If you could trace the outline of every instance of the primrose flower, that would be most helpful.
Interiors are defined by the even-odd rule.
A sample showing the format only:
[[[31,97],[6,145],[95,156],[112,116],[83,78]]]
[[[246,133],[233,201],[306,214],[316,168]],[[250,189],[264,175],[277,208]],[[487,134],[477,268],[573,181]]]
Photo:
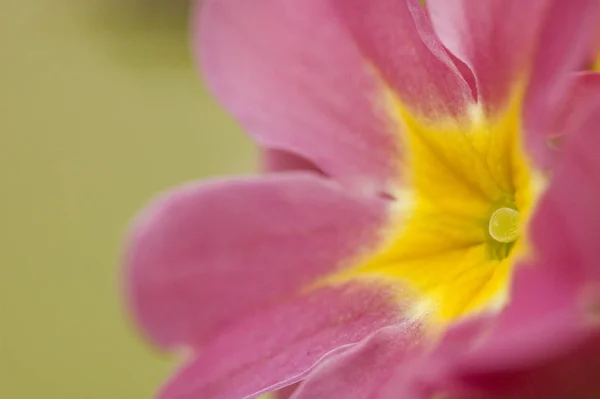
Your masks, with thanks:
[[[164,349],[188,348],[189,359],[159,393],[161,399],[245,399],[286,388],[293,399],[555,398],[580,399],[600,397],[600,103],[600,74],[577,71],[589,56],[600,13],[598,0],[428,0],[425,7],[417,0],[205,0],[197,8],[195,44],[203,73],[212,91],[264,151],[266,174],[187,184],[159,197],[137,218],[126,255],[128,296],[134,317],[151,340]]]

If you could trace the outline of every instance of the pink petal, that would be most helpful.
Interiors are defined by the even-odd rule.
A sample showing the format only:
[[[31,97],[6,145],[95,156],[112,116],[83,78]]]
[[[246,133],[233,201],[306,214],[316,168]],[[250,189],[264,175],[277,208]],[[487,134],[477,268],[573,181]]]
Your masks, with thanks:
[[[582,117],[588,112],[590,98],[600,92],[600,74],[591,72],[581,72],[568,75],[568,79],[564,79],[568,84],[568,89],[564,92],[560,103],[555,105],[553,111],[542,115],[544,116],[537,119],[537,126],[532,126],[527,135],[529,142],[530,154],[534,156],[537,165],[552,170],[557,157],[562,153],[562,144],[566,134],[577,128]]]
[[[324,289],[306,295],[283,300],[271,307],[240,320],[210,344],[166,386],[161,395],[160,399],[237,399],[251,397],[281,388],[299,381],[319,359],[333,350],[337,353],[343,353],[345,345],[357,342],[375,330],[398,321],[400,314],[392,295],[388,296],[384,291],[377,291],[367,287],[350,285],[343,287]]]
[[[466,106],[473,102],[470,88],[451,58],[435,35],[425,9],[419,4],[419,0],[330,0],[341,19],[349,30],[364,56],[372,63],[379,73],[396,92],[402,102],[413,110],[432,118],[451,115],[459,116],[465,113]]]
[[[398,124],[385,107],[386,88],[381,76],[398,92],[401,98],[429,111],[459,112],[470,99],[468,87],[441,46],[429,32],[428,22],[416,0],[409,2],[384,0],[370,1],[309,0],[297,1],[263,0],[244,1],[232,0],[208,0],[198,11],[196,40],[198,56],[209,85],[218,98],[262,146],[291,152],[311,161],[327,174],[352,185],[376,192],[389,191],[389,185],[397,179],[400,151],[398,144]]]
[[[595,85],[594,90],[598,89],[598,78],[595,83],[588,78],[580,76],[575,79],[565,78],[569,73],[579,68],[582,62],[589,58],[589,46],[595,32],[600,23],[600,2],[593,0],[572,1],[568,0],[555,0],[547,14],[545,23],[541,31],[537,51],[532,67],[532,74],[525,99],[524,120],[525,139],[529,152],[539,167],[551,167],[551,154],[549,154],[548,135],[564,134],[564,130],[550,117],[559,114],[566,116],[579,111],[580,104],[578,102],[582,90],[590,89]]]
[[[262,162],[262,167],[265,172],[278,172],[301,171],[305,171],[317,173],[322,175],[323,173],[315,164],[304,158],[296,154],[284,150],[268,149],[263,149],[261,158]]]
[[[280,173],[261,178],[234,179],[186,186],[157,199],[140,217],[133,231],[127,255],[129,294],[132,308],[139,322],[154,341],[164,346],[189,345],[197,347],[240,319],[291,297],[318,278],[347,266],[353,266],[358,256],[377,244],[378,234],[386,217],[386,206],[382,200],[362,197],[345,191],[337,184],[309,173]]]
[[[392,381],[397,375],[400,369],[404,372],[403,379],[411,374],[407,367],[408,359],[414,359],[415,352],[419,349],[419,342],[421,335],[419,326],[406,322],[388,327],[376,332],[373,336],[338,356],[330,357],[316,367],[298,389],[292,399],[349,399],[382,398],[391,383],[398,386],[398,381]],[[412,399],[412,396],[402,395],[396,390],[396,397],[400,398]]]
[[[600,385],[597,378],[600,373],[600,334],[584,344],[578,345],[570,352],[554,359],[537,367],[521,370],[504,371],[494,374],[474,376],[469,377],[470,383],[485,387],[486,398],[511,399],[575,399],[597,399],[600,395]]]
[[[519,267],[510,304],[500,315],[481,315],[476,318],[463,321],[449,330],[435,351],[421,360],[418,373],[408,382],[401,379],[392,382],[390,390],[407,389],[407,385],[420,386],[426,392],[434,392],[448,398],[475,399],[550,399],[593,398],[588,394],[600,392],[597,377],[600,368],[600,330],[583,317],[581,306],[575,302],[577,293],[572,282],[561,281],[559,275],[544,269],[544,265]],[[551,268],[555,273],[560,269]]]
[[[594,90],[581,97],[578,103],[577,117],[573,117],[566,126],[570,131],[565,132],[564,143],[549,188],[538,204],[530,229],[533,244],[542,261],[551,261],[563,266],[566,274],[583,281],[600,279],[600,245],[600,159],[600,91]]]
[[[579,127],[580,121],[582,117],[586,117],[590,106],[595,101],[593,97],[600,93],[600,73],[590,72],[569,73],[568,80],[569,90],[566,92],[561,104],[555,107],[558,113],[551,119],[553,127],[549,130],[554,133],[561,132],[571,132]]]
[[[480,99],[488,110],[492,111],[501,109],[517,87],[520,79],[527,79],[529,72],[533,81],[528,101],[540,102],[534,106],[538,111],[547,110],[547,103],[556,100],[554,78],[565,71],[576,67],[585,56],[596,16],[591,14],[597,5],[595,0],[428,0],[427,4],[435,28],[442,42],[459,58],[471,67],[476,77]]]
[[[500,363],[488,360],[487,365],[483,360],[483,353],[477,352],[473,357],[482,361],[467,363],[469,367],[464,366],[454,373],[454,378],[460,381],[461,388],[453,391],[462,398],[517,399],[537,399],[541,398],[554,399],[597,399],[600,394],[600,382],[598,378],[600,371],[600,332],[597,327],[595,332],[587,331],[587,335],[581,332],[578,340],[573,340],[570,345],[559,351],[549,346],[550,351],[545,358],[539,358],[537,362],[523,362]],[[517,347],[509,348],[502,344],[502,349],[508,350],[519,360],[520,354]],[[535,341],[535,336],[532,332],[530,336],[532,344],[539,346]],[[492,340],[486,346],[494,345],[502,341]],[[509,359],[506,354],[504,358]],[[501,349],[495,351],[499,353]]]
[[[461,334],[463,358],[461,367],[484,372],[495,370],[516,370],[536,364],[557,356],[570,349],[581,339],[580,322],[580,315],[576,306],[577,293],[582,286],[561,273],[556,273],[544,269],[544,265],[521,265],[515,276],[510,303],[500,316],[492,320],[488,319],[489,325],[485,324],[486,318],[471,329],[471,334]],[[455,334],[452,346],[458,346]],[[473,348],[465,349],[473,344],[478,345]],[[484,335],[484,341],[477,336]]]
[[[298,386],[298,384],[294,384],[281,389],[271,395],[276,399],[288,399],[292,397]]]

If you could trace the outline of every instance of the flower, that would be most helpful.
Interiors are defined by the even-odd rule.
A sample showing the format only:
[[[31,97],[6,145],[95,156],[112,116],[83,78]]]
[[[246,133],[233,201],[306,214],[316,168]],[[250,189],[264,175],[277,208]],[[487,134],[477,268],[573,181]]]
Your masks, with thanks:
[[[416,0],[206,0],[197,10],[196,48],[207,83],[221,102],[264,150],[266,174],[189,184],[162,195],[143,211],[134,225],[126,255],[128,295],[133,315],[151,340],[165,349],[187,347],[192,356],[160,392],[160,399],[247,399],[300,382],[293,399],[428,398],[585,398],[600,394],[600,293],[598,260],[600,253],[600,134],[600,74],[589,72],[575,73],[589,55],[600,6],[596,0],[427,0],[427,9]]]

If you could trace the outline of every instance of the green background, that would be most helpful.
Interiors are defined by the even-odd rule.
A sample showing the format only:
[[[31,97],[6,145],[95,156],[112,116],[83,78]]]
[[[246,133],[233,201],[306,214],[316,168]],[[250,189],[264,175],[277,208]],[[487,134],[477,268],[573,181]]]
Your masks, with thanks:
[[[252,170],[255,162],[254,149],[236,126],[209,96],[192,67],[188,49],[186,2],[175,0],[0,0],[0,113],[2,194],[0,198],[0,398],[21,399],[147,399],[173,366],[175,360],[151,350],[134,331],[121,305],[119,255],[130,218],[152,195],[186,180]]]

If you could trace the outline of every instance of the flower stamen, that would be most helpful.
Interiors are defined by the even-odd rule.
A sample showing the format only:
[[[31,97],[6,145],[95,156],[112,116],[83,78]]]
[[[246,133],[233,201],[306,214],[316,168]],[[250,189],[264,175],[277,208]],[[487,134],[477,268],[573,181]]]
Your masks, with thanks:
[[[519,212],[516,210],[508,207],[504,207],[496,210],[491,216],[489,222],[489,235],[495,240],[502,243],[510,243],[514,241],[518,238],[518,232]]]

